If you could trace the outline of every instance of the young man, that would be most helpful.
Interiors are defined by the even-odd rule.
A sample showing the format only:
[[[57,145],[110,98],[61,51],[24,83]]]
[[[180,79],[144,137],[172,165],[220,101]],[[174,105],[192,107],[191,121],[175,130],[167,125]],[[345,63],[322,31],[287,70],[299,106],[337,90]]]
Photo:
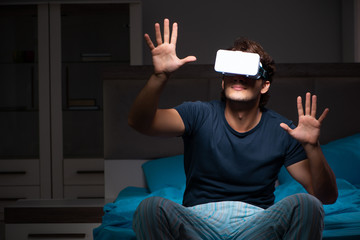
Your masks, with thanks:
[[[316,97],[307,92],[304,110],[301,97],[297,99],[299,122],[297,128],[288,120],[273,111],[264,108],[274,69],[272,58],[257,43],[244,39],[236,41],[232,50],[259,53],[263,68],[268,72],[257,79],[252,79],[242,75],[224,75],[222,81],[223,101],[184,103],[172,109],[158,109],[158,100],[171,74],[183,65],[196,60],[193,55],[180,60],[176,55],[177,26],[174,22],[170,35],[169,19],[164,19],[164,35],[162,39],[159,23],[155,23],[156,48],[147,33],[145,39],[151,51],[154,67],[154,72],[136,99],[129,114],[129,124],[141,133],[154,136],[182,136],[184,141],[184,159],[186,178],[186,188],[182,206],[169,200],[156,197],[145,199],[139,206],[134,216],[133,227],[138,239],[321,239],[323,226],[323,211],[321,202],[327,204],[335,202],[337,198],[337,189],[335,177],[322,153],[319,143],[320,127],[329,110],[327,108],[316,120]],[[292,177],[302,184],[309,194],[296,194],[274,204],[274,185],[282,164],[286,167]]]

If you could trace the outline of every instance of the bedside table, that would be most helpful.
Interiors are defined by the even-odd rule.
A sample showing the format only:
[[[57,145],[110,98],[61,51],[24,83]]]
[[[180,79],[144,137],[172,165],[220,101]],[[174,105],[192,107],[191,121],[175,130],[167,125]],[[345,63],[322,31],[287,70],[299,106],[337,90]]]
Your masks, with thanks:
[[[93,240],[93,229],[99,226],[102,222],[103,208],[107,201],[103,199],[82,199],[80,200],[20,200],[14,204],[6,207],[4,211],[5,232],[6,240],[45,239],[76,239]]]

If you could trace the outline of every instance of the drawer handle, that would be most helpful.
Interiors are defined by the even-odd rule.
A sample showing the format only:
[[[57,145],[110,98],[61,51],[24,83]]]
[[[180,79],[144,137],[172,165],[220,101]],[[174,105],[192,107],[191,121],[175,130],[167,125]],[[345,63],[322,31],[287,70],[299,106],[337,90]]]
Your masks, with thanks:
[[[43,234],[28,234],[28,238],[33,239],[35,238],[40,239],[58,238],[76,238],[81,239],[86,237],[86,234],[82,233],[47,233]]]
[[[19,174],[17,175],[22,175],[26,174],[26,171],[0,171],[0,175],[15,175]]]
[[[26,199],[26,197],[11,198],[10,197],[8,198],[0,198],[0,201],[15,201],[23,199]]]
[[[93,197],[85,196],[78,196],[77,199],[104,199],[104,196],[91,196]]]
[[[77,173],[80,174],[104,174],[104,171],[102,170],[78,170]]]

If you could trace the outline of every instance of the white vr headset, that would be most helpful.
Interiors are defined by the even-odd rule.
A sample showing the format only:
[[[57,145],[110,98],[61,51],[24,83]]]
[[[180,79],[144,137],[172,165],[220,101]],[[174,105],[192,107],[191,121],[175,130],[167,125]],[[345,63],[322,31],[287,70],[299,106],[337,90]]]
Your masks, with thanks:
[[[227,50],[218,50],[216,56],[215,65],[214,67],[215,71],[220,72],[225,75],[243,75],[249,78],[254,79],[260,79],[258,78],[268,79],[268,75],[266,71],[262,66],[259,54],[239,51]]]

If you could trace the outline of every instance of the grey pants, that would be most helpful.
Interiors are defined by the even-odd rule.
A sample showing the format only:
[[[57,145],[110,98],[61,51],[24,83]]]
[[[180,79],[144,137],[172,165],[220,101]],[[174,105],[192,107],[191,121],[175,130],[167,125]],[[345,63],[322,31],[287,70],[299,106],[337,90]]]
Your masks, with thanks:
[[[267,209],[256,210],[257,207],[244,203],[240,207],[232,208],[227,208],[233,202],[225,202],[213,203],[210,208],[205,207],[203,212],[195,211],[167,199],[159,197],[151,197],[142,201],[135,212],[133,222],[133,228],[136,234],[138,240],[149,239],[157,240],[170,239],[177,239],[181,240],[188,239],[204,239],[208,240],[233,239],[242,239],[246,240],[253,239],[257,240],[262,239],[268,240],[273,239],[301,239],[306,240],[322,238],[324,212],[321,202],[314,197],[308,194],[296,194],[283,199]],[[237,218],[238,214],[242,217]]]

